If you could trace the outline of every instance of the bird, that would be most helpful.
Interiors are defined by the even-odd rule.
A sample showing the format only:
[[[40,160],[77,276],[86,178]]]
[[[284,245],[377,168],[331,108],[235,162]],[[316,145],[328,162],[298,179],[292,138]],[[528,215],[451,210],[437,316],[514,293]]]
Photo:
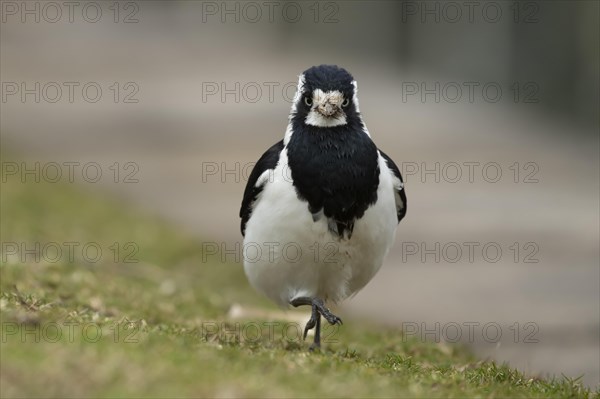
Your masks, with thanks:
[[[321,348],[321,316],[332,325],[342,325],[342,319],[331,312],[326,304],[339,302],[356,294],[376,275],[394,242],[397,226],[406,214],[407,202],[402,175],[394,161],[375,145],[359,110],[357,82],[348,71],[335,65],[312,66],[300,74],[284,137],[265,152],[254,165],[247,181],[240,210],[244,270],[251,286],[282,307],[311,306],[311,316],[304,329],[303,338],[314,328],[314,340],[309,350]]]

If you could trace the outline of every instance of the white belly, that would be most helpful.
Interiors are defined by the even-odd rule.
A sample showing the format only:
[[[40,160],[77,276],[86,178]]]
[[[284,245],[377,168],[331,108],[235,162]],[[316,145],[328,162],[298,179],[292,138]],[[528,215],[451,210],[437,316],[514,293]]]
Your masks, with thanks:
[[[284,148],[277,167],[259,196],[246,227],[244,243],[244,270],[252,286],[283,307],[296,297],[315,297],[336,302],[355,294],[369,282],[380,268],[386,255],[393,243],[397,222],[392,176],[383,158],[379,156],[380,177],[377,202],[368,208],[361,219],[356,221],[351,239],[341,238],[329,232],[326,217],[314,222],[306,201],[299,200],[291,181],[287,160],[286,150]]]

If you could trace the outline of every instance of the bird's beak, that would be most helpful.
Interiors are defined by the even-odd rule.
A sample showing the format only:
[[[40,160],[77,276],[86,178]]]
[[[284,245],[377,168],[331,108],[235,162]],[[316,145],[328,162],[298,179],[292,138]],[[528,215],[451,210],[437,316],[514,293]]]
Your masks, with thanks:
[[[337,92],[329,92],[318,95],[316,99],[317,106],[316,108],[318,112],[324,116],[329,117],[338,114],[341,110],[341,104],[343,100],[341,93]]]
[[[324,103],[320,103],[317,108],[318,112],[327,117],[337,114],[340,110],[340,109],[339,105],[335,104],[330,103],[332,102],[326,102]]]

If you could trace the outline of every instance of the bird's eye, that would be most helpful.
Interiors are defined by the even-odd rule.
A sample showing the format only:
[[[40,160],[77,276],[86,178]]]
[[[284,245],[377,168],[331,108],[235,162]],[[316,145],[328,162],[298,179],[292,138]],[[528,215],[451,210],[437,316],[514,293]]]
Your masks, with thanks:
[[[307,96],[308,97],[305,97],[304,101],[307,106],[312,106],[312,98]]]
[[[347,107],[349,104],[349,99],[345,99],[342,104],[342,107]]]

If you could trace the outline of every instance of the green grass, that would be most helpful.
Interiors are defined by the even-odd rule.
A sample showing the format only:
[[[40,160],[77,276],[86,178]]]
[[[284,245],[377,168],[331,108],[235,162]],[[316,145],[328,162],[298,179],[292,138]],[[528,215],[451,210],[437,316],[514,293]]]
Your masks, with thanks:
[[[66,184],[24,183],[16,176],[1,184],[1,226],[2,256],[0,270],[1,351],[0,392],[2,397],[215,397],[220,396],[287,397],[600,397],[572,379],[550,380],[528,377],[506,366],[474,359],[464,348],[409,339],[392,329],[374,328],[359,322],[347,322],[338,331],[328,330],[329,340],[322,352],[307,352],[308,344],[299,340],[285,314],[272,306],[248,286],[240,264],[222,262],[215,256],[203,258],[201,240],[181,233],[173,226],[113,199]],[[85,243],[96,243],[104,253],[94,262],[80,250]],[[228,317],[231,305],[242,304],[248,315],[240,320]],[[55,255],[53,243],[65,250],[68,242],[76,242],[74,254]],[[13,255],[15,243],[33,251],[25,255],[21,249]],[[35,258],[35,244],[40,244],[40,259]]]

